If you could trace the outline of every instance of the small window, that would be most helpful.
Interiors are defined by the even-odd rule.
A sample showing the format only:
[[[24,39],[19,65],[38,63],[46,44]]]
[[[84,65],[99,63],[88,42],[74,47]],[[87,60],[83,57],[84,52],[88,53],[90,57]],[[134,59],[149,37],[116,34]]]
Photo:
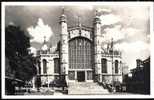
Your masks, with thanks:
[[[118,62],[119,64],[118,60],[115,60],[115,73],[118,73]]]
[[[107,73],[107,59],[102,59],[101,63],[102,61],[102,73]]]
[[[60,59],[58,58],[54,58],[54,73],[60,73],[60,64],[59,66],[60,62]]]

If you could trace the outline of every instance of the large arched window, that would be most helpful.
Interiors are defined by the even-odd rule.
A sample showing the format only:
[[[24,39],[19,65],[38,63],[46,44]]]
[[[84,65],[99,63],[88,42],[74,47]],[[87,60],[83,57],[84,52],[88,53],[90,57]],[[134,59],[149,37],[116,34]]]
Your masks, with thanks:
[[[72,69],[91,69],[92,67],[92,62],[91,58],[92,54],[91,56],[92,45],[91,41],[85,38],[81,37],[76,37],[78,38],[75,38],[69,41],[69,61],[70,65],[69,68]]]
[[[118,60],[115,60],[115,73],[118,73],[118,64],[119,64]]]
[[[43,73],[46,74],[47,72],[47,63],[46,59],[43,59]]]
[[[104,59],[101,60],[102,64],[102,73],[107,73],[107,59],[102,58]]]

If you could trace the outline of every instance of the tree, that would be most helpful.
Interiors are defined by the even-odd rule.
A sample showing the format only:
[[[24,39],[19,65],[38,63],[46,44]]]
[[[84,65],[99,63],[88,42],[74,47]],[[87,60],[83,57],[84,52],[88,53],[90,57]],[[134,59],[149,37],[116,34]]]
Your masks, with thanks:
[[[29,37],[25,35],[25,33],[21,28],[17,26],[10,25],[5,28],[5,54],[8,59],[9,59],[9,62],[11,69],[15,71],[15,78],[25,81],[33,79],[32,78],[36,73],[35,60],[34,62],[35,58],[33,56],[28,53],[28,49],[30,46],[30,40],[29,42],[30,38]]]

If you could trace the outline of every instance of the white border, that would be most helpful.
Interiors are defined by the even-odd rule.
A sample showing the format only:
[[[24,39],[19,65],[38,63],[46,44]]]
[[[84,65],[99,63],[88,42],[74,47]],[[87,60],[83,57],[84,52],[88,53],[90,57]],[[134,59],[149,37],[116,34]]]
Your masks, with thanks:
[[[154,38],[153,34],[154,32],[153,27],[154,29],[153,22],[153,13],[154,11],[153,6],[153,2],[2,2],[2,15],[1,20],[2,36],[1,40],[2,52],[1,50],[2,58],[2,68],[1,73],[2,73],[1,77],[2,81],[2,88],[1,95],[2,93],[2,98],[13,99],[11,98],[17,99],[22,98],[27,99],[31,98],[32,99],[40,98],[39,99],[48,98],[52,98],[54,99],[59,98],[63,99],[61,98],[152,98],[154,95],[154,88],[153,90],[154,84],[154,80],[152,79],[154,76],[154,67],[152,65],[154,65],[154,58],[153,59],[154,52],[152,52],[153,49],[154,51],[154,42],[153,38]],[[151,95],[117,95],[62,95],[64,96],[59,95],[55,96],[55,95],[48,96],[38,95],[34,95],[24,96],[26,95],[20,96],[9,96],[5,95],[5,61],[5,6],[9,6],[7,5],[12,6],[52,6],[61,6],[65,5],[72,6],[78,6],[101,5],[110,5],[127,6],[149,6],[150,8],[150,28],[151,48]]]
[[[1,28],[2,26],[1,30],[2,29],[1,33],[2,31],[1,42],[1,48],[2,46],[1,55],[2,53],[1,62],[2,62],[1,65],[2,70],[1,71],[1,75],[2,73],[1,77],[2,89],[1,94],[2,92],[2,98],[5,94],[5,15],[4,17],[5,13],[5,5],[2,4],[2,8],[1,13],[2,11],[1,17],[2,15],[1,20],[1,26],[2,24]]]
[[[64,5],[73,6],[77,5],[75,6],[81,6],[96,5],[117,5],[121,6],[119,5],[124,6],[148,6],[152,4],[152,2],[2,2],[3,4],[7,6],[7,5],[12,6],[26,6],[24,5],[29,6],[52,6],[50,5],[55,6],[63,6]]]
[[[154,2],[153,2],[150,7],[150,51],[151,55],[150,62],[150,71],[151,69],[150,76],[150,82],[151,80],[150,84],[151,92],[151,96],[152,94],[154,98],[154,78],[153,80],[154,76],[154,66],[153,68],[154,64],[153,60],[154,62],[154,56],[153,58],[154,54],[154,51],[153,53],[154,47]]]

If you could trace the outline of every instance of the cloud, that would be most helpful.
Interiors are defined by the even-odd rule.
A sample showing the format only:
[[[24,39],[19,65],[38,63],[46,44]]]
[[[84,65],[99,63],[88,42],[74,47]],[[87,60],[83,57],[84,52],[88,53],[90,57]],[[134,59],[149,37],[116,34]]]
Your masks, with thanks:
[[[101,14],[108,14],[112,12],[111,9],[103,8],[98,8],[97,11]]]
[[[136,67],[136,59],[140,59],[143,60],[150,56],[150,44],[147,43],[142,41],[138,41],[134,42],[128,43],[130,42],[124,42],[119,44],[115,44],[114,47],[116,50],[119,50],[123,52],[122,55],[123,61],[127,63],[129,65],[129,69],[131,69],[135,67]]]
[[[120,31],[126,35],[126,37],[130,37],[136,35],[134,34],[138,34],[142,32],[143,31],[132,27],[126,27],[124,28]]]
[[[37,42],[42,43],[44,40],[44,35],[46,37],[46,41],[49,41],[50,38],[53,34],[53,32],[50,26],[49,25],[45,25],[43,21],[43,19],[39,18],[36,26],[31,26],[27,28],[27,29],[29,33],[33,38],[32,37],[31,42]]]
[[[112,25],[108,25],[104,27],[102,34],[104,37],[104,41],[110,41],[112,37],[115,43],[123,42],[127,41],[130,42],[135,41],[133,42],[140,40],[146,40],[148,39],[147,36],[145,38],[146,33],[143,33],[145,32],[141,29],[137,29],[133,27],[125,27],[121,24],[116,24]]]
[[[104,29],[105,34],[104,35],[104,41],[108,41],[112,39],[110,38],[113,38],[115,42],[116,41],[122,39],[125,37],[125,34],[121,32],[121,27],[123,26],[119,25],[116,25],[116,26],[112,28],[108,28]]]
[[[148,7],[118,7],[113,6],[113,7],[102,9],[100,10],[108,12],[108,14],[102,14],[100,17],[102,24],[102,29],[103,29],[102,33],[104,34],[108,34],[107,36],[110,40],[112,37],[116,39],[113,40],[121,41],[120,42],[128,40],[126,41],[130,41],[143,40],[147,40],[145,34],[147,34],[150,32],[147,32],[149,27],[147,27],[148,23],[147,22],[149,18],[149,11]]]
[[[100,16],[102,26],[105,25],[109,25],[117,23],[121,21],[121,20],[120,16],[112,14],[108,14],[104,15],[104,14]]]
[[[130,42],[132,43],[127,42],[119,43],[121,44],[116,43],[118,44],[115,44],[115,48],[118,49],[119,49],[125,52],[129,51],[129,52],[133,51],[132,52],[136,51],[134,52],[139,52],[143,50],[147,50],[148,49],[149,50],[150,45],[148,43],[141,41],[137,41],[135,42]]]

